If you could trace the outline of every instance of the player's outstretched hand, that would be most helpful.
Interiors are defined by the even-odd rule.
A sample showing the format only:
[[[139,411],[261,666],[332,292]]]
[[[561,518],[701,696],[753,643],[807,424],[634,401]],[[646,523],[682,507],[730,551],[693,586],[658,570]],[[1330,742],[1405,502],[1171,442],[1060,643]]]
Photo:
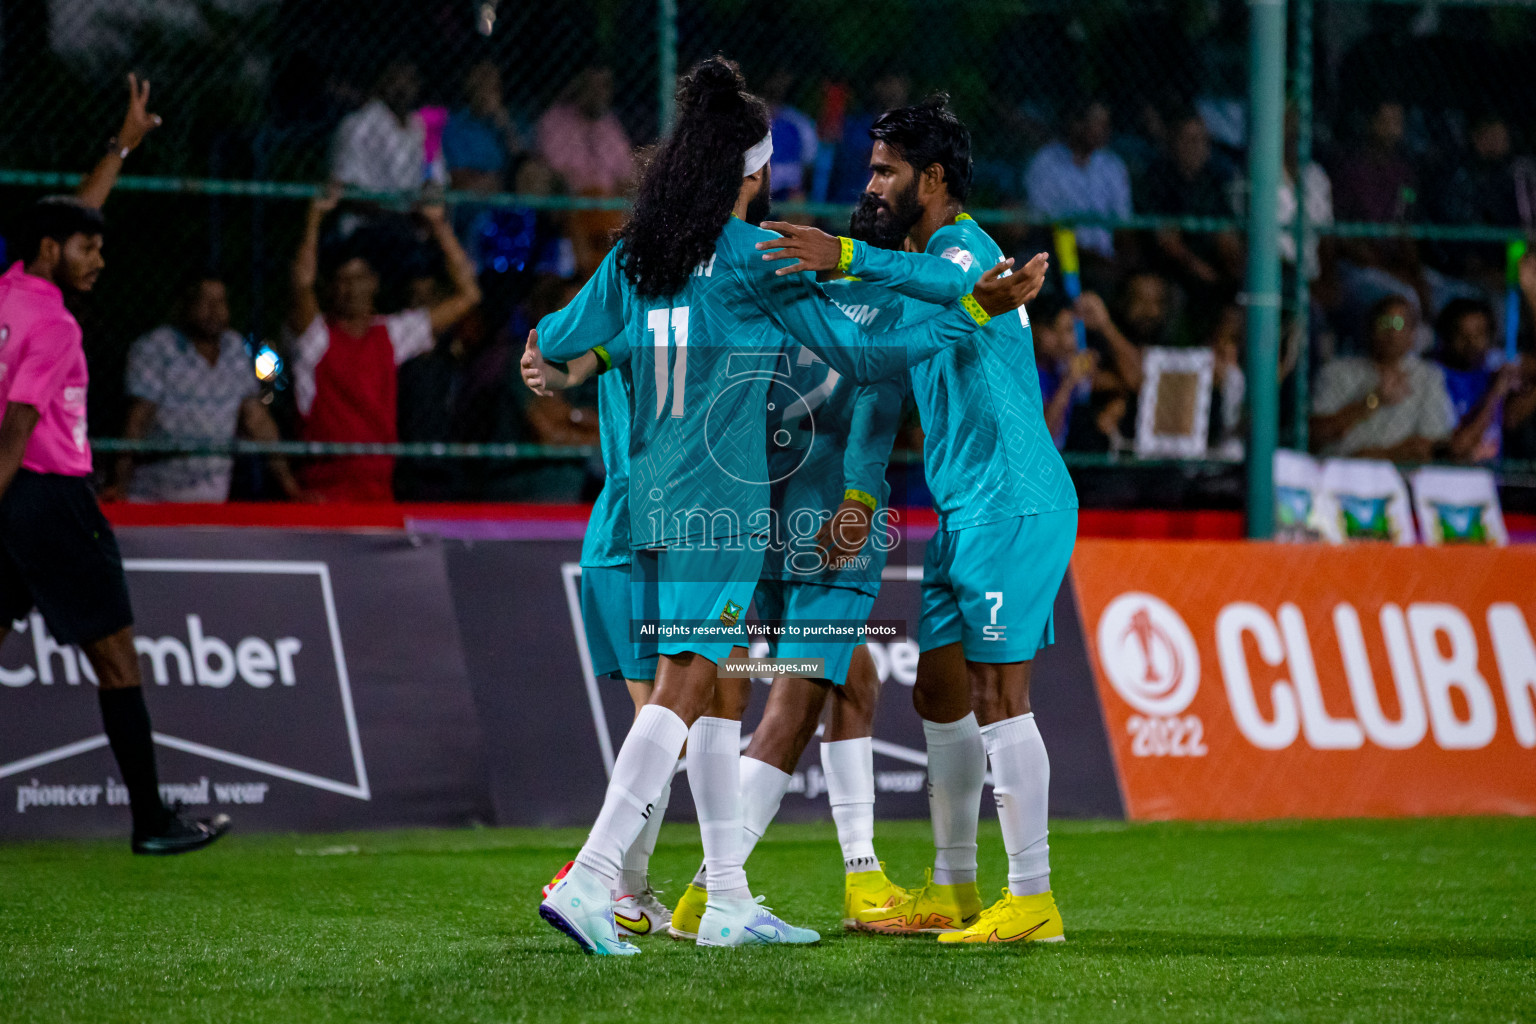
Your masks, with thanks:
[[[1039,252],[1018,272],[1005,274],[1014,264],[1013,258],[1005,259],[984,273],[973,289],[972,296],[989,316],[995,317],[1024,305],[1038,294],[1043,285],[1048,266],[1048,254]]]
[[[775,221],[765,221],[761,226],[766,229],[777,232],[784,237],[757,243],[756,248],[764,251],[763,259],[769,261],[795,259],[796,263],[776,270],[776,276],[782,276],[806,270],[821,272],[837,270],[841,256],[841,243],[838,238],[813,227]]]
[[[146,79],[141,83],[135,73],[130,73],[127,77],[129,101],[123,122],[117,136],[118,145],[129,150],[135,149],[149,132],[162,124],[162,117],[147,110],[151,83]]]
[[[557,373],[544,358],[538,347],[537,329],[530,330],[521,363],[521,373],[525,385],[536,394],[547,397],[553,395],[553,391],[549,386],[549,377]]]

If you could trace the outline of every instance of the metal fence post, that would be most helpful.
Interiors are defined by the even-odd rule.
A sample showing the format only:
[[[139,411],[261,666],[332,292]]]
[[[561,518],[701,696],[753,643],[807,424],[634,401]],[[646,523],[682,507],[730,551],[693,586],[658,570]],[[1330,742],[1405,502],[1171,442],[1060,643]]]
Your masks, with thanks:
[[[658,137],[666,134],[672,126],[675,114],[676,67],[677,57],[677,0],[657,0],[658,70]]]
[[[1249,538],[1270,538],[1274,524],[1273,460],[1278,438],[1278,380],[1280,296],[1277,203],[1282,162],[1286,11],[1285,0],[1249,0],[1250,23],[1248,252],[1246,282],[1247,304],[1247,376],[1251,423],[1247,460],[1247,531]]]
[[[1297,212],[1296,219],[1291,228],[1296,256],[1296,270],[1293,299],[1298,345],[1293,373],[1294,419],[1294,448],[1306,452],[1309,443],[1310,325],[1310,285],[1305,272],[1306,245],[1317,238],[1306,216],[1306,170],[1311,161],[1313,122],[1313,0],[1296,0],[1296,41],[1293,95],[1297,115],[1296,172],[1293,188]]]

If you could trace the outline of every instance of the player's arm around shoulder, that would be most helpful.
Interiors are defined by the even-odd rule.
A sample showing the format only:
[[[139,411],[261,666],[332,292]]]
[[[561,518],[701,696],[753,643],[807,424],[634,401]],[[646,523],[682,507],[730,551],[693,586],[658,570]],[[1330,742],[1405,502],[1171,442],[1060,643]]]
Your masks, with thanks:
[[[984,268],[979,268],[974,275],[969,273],[969,264],[963,267],[932,254],[884,250],[848,237],[830,235],[816,228],[782,222],[764,222],[771,232],[756,244],[762,261],[776,263],[775,275],[783,276],[805,271],[843,273],[926,302],[941,304],[956,300],[968,292]]]

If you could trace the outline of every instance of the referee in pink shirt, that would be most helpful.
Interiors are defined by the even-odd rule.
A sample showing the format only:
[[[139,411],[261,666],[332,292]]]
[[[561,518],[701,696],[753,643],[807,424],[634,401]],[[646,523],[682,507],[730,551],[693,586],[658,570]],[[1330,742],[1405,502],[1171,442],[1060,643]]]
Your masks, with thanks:
[[[100,210],[128,155],[161,119],[147,111],[149,84],[129,75],[130,101],[121,131],[109,142],[109,151],[83,183],[77,197],[45,197],[23,213],[14,236],[16,262],[0,278],[0,542],[0,644],[9,633],[9,624],[36,609],[59,644],[79,644],[95,671],[104,729],[130,796],[135,854],[174,854],[196,850],[216,840],[228,827],[228,817],[193,821],[161,802],[149,716],[142,694],[130,601],[119,548],[91,486],[92,458],[86,434],[87,368],[80,325],[64,305],[64,294],[90,291],[103,267],[104,220]]]

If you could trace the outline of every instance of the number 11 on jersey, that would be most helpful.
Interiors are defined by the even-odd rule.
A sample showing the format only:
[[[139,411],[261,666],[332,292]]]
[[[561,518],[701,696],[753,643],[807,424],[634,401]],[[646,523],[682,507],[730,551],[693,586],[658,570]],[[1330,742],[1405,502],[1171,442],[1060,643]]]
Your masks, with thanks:
[[[689,307],[682,306],[669,309],[653,309],[647,314],[647,328],[653,335],[652,346],[655,357],[656,414],[659,419],[665,410],[668,376],[668,364],[671,363],[672,398],[671,418],[682,418],[684,408],[684,387],[686,378]],[[668,359],[674,345],[676,349],[676,359]]]

